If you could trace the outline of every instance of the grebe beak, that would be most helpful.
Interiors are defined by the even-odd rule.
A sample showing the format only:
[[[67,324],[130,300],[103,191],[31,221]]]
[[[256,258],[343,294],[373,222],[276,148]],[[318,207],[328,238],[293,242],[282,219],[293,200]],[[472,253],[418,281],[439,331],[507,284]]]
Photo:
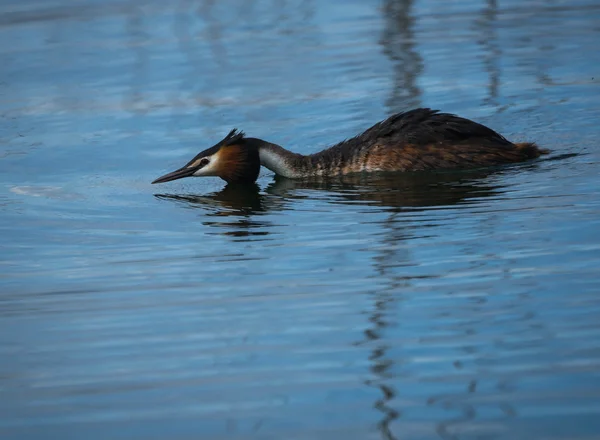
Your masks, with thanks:
[[[193,166],[189,167],[184,167],[164,175],[158,178],[151,183],[153,184],[162,183],[179,179],[192,176],[196,172],[198,168]]]

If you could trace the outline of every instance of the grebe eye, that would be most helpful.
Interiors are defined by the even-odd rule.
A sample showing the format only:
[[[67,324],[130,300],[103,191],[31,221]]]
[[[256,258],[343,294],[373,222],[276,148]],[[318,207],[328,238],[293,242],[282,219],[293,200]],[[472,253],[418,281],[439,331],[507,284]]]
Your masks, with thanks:
[[[207,165],[209,162],[210,161],[206,158],[205,158],[201,159],[201,160],[199,164],[199,167],[203,167]]]

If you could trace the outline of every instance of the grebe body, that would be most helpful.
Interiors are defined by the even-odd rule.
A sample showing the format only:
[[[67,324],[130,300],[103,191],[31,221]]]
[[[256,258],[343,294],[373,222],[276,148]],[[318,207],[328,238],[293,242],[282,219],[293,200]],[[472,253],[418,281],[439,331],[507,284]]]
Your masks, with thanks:
[[[513,143],[488,127],[462,117],[425,108],[421,108],[396,114],[376,124],[359,135],[314,154],[303,155],[289,151],[280,146],[260,139],[248,137],[234,129],[216,145],[198,154],[182,168],[158,178],[153,183],[160,183],[191,176],[218,176],[230,183],[241,183],[254,182],[258,177],[261,165],[281,176],[294,179],[340,175],[364,172],[375,172],[467,169],[480,168],[531,160],[549,152],[531,143]]]

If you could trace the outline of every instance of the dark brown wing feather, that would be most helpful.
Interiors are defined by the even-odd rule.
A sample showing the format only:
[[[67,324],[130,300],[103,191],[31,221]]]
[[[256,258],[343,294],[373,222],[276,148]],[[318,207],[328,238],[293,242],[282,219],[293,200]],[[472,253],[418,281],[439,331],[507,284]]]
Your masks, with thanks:
[[[352,164],[351,168],[357,171],[364,168],[386,170],[414,170],[482,167],[522,161],[533,158],[545,153],[534,144],[514,144],[492,129],[470,120],[454,115],[427,108],[421,108],[396,114],[373,126],[358,136],[344,141],[318,154],[320,160],[334,164]],[[346,167],[346,172],[354,171]]]
[[[482,138],[495,141],[500,144],[508,145],[512,144],[508,140],[490,128],[470,120],[452,114],[444,113],[427,108],[421,108],[393,115],[387,119],[375,125],[357,137],[362,139],[383,140],[387,138],[394,143],[404,143],[416,145],[423,145],[440,142],[449,143]]]

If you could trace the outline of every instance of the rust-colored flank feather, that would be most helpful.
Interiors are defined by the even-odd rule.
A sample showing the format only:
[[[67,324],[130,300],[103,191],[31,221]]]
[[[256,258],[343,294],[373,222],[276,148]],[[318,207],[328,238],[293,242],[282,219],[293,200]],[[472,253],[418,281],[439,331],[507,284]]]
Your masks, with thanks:
[[[304,178],[314,176],[329,176],[363,172],[391,171],[402,172],[411,171],[465,169],[480,168],[527,161],[549,152],[533,143],[513,143],[493,130],[476,122],[454,115],[425,108],[421,108],[396,114],[376,124],[362,133],[315,154],[303,155],[291,152],[278,145],[254,138],[248,138],[235,130],[215,146],[198,154],[188,165],[205,157],[218,157],[218,175],[229,182],[244,182],[256,180],[261,165],[286,178]],[[174,180],[159,178],[155,182]]]

